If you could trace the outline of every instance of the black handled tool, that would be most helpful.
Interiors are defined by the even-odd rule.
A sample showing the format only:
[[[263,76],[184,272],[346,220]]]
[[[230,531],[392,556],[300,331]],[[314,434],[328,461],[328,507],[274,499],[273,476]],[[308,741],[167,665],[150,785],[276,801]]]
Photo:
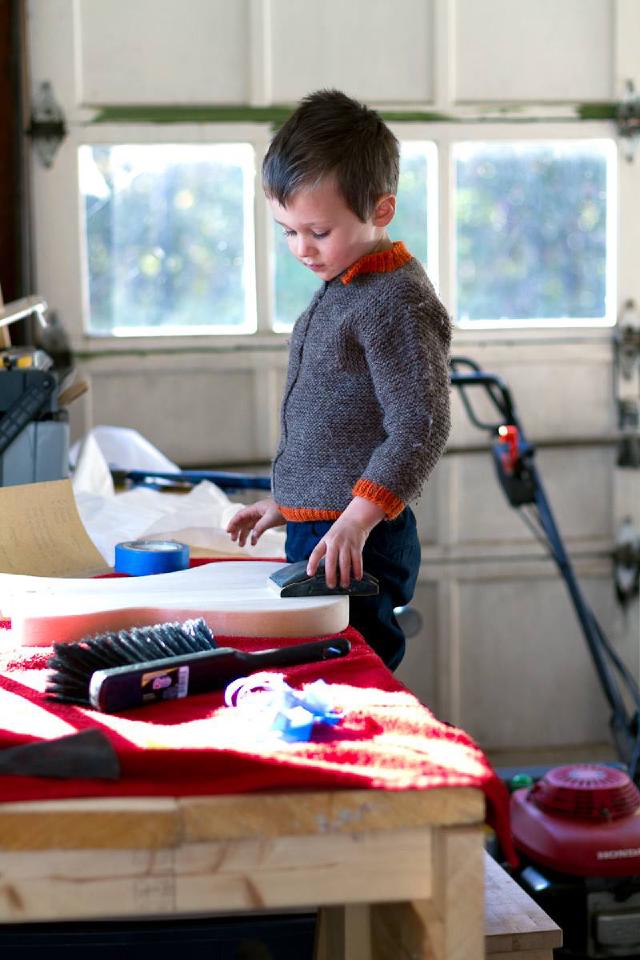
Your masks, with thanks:
[[[352,578],[348,587],[337,586],[332,588],[327,587],[325,576],[325,562],[323,557],[314,576],[310,577],[307,573],[307,560],[287,564],[273,572],[269,578],[268,585],[284,598],[297,598],[335,595],[362,596],[370,596],[379,594],[379,582],[377,578],[365,571],[361,580]]]
[[[89,699],[91,706],[103,712],[113,713],[166,700],[176,699],[221,688],[233,680],[263,669],[292,666],[342,657],[350,651],[350,641],[341,637],[336,637],[252,653],[243,652],[230,647],[99,670],[92,674],[89,685]]]

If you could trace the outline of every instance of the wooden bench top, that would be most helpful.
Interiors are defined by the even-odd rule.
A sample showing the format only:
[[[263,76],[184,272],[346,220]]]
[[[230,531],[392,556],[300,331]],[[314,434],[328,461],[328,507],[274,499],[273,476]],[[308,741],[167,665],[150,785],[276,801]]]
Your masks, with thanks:
[[[173,849],[185,844],[255,838],[305,836],[387,831],[397,829],[449,826],[480,825],[484,818],[484,797],[478,789],[464,787],[449,787],[417,791],[349,790],[186,797],[123,797],[30,801],[0,804],[0,851],[116,849]]]
[[[509,875],[492,857],[485,853],[485,940],[486,956],[496,960],[552,960],[553,949],[562,946],[562,931],[540,907]]]

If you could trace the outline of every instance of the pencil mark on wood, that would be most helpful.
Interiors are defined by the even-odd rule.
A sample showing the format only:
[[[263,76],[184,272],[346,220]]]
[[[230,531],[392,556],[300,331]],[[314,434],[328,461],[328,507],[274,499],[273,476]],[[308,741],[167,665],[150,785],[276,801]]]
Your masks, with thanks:
[[[19,913],[23,913],[25,909],[24,901],[16,889],[11,884],[6,884],[0,888],[0,892],[5,898],[11,910]]]
[[[247,891],[250,904],[255,907],[261,907],[265,906],[264,898],[258,886],[254,882],[251,877],[245,875],[243,878],[245,886]]]

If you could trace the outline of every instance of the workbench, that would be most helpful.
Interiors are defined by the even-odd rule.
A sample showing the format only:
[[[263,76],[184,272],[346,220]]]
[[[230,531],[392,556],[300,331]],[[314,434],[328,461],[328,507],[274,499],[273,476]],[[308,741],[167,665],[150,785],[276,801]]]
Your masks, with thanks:
[[[484,797],[479,790],[460,788],[392,793],[385,791],[344,791],[201,797],[147,797],[20,802],[0,805],[0,918],[2,922],[125,917],[145,918],[322,906],[317,956],[323,960],[389,958],[408,956],[472,960],[484,956],[483,857]]]
[[[54,737],[65,730],[98,727],[110,737],[122,762],[122,779],[117,782],[0,776],[0,906],[0,922],[228,915],[237,912],[319,908],[317,960],[394,960],[404,956],[473,960],[484,956],[483,844],[488,810],[505,835],[508,799],[504,788],[475,744],[463,732],[437,721],[387,669],[350,627],[351,654],[321,666],[322,676],[341,693],[345,720],[312,743],[285,744],[272,751],[237,740],[234,712],[222,705],[220,694],[202,695],[112,716],[43,699],[42,653],[22,653],[27,659],[0,670],[0,747]],[[301,685],[317,676],[318,664],[289,670],[290,683]],[[238,647],[252,649],[275,642],[235,638]]]

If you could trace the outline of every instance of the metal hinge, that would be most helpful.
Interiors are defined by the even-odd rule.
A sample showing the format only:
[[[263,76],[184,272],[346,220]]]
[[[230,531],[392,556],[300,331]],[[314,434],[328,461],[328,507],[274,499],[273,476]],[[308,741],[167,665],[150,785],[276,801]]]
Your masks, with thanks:
[[[640,469],[640,313],[634,299],[628,299],[623,304],[614,333],[614,352],[615,362],[614,373],[615,395],[618,413],[618,425],[621,432],[621,437],[618,453],[618,466]]]
[[[617,106],[617,121],[618,133],[626,148],[626,157],[629,162],[633,160],[640,135],[640,97],[636,94],[635,83],[630,79],[625,82],[625,97]]]
[[[26,131],[27,135],[31,137],[36,154],[43,165],[47,168],[51,167],[57,150],[67,134],[64,113],[54,96],[52,87],[49,81],[42,81],[35,93],[29,127]]]
[[[640,534],[630,518],[625,518],[618,531],[613,554],[614,566],[614,582],[618,599],[621,604],[625,605],[640,592]]]

